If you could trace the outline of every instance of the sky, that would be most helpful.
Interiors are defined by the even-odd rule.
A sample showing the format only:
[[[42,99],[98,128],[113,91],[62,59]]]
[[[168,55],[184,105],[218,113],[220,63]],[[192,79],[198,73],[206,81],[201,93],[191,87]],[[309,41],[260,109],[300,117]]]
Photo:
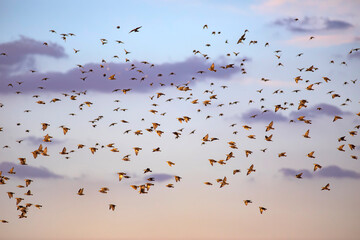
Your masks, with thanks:
[[[357,205],[360,200],[359,138],[360,118],[360,50],[359,1],[268,0],[246,1],[163,0],[143,1],[0,1],[0,179],[0,239],[112,240],[159,239],[229,240],[238,239],[357,239],[360,233],[358,226],[360,215]],[[47,149],[48,156],[32,156],[41,146]],[[147,183],[155,184],[141,194],[141,186]],[[43,142],[46,134],[52,137],[50,142]],[[115,211],[109,210],[109,204],[116,204]],[[21,165],[19,158],[26,158],[26,165]],[[25,179],[33,180],[29,186],[25,187]],[[106,194],[98,191],[105,187],[109,189]],[[118,172],[126,173],[120,182]],[[48,123],[47,129],[42,130],[42,123]],[[314,172],[315,163],[322,167]],[[252,164],[255,171],[247,173]],[[274,129],[266,130],[271,122]],[[141,148],[137,155],[133,148]],[[82,187],[84,195],[77,194]],[[247,206],[243,200],[252,200]],[[23,199],[18,205],[15,198]],[[7,192],[15,193],[11,199]],[[209,159],[217,161],[212,166]],[[89,148],[97,148],[93,154]],[[25,195],[29,189],[33,195]],[[153,123],[160,124],[155,130]],[[182,179],[176,183],[175,176]],[[65,135],[63,127],[69,129]]]

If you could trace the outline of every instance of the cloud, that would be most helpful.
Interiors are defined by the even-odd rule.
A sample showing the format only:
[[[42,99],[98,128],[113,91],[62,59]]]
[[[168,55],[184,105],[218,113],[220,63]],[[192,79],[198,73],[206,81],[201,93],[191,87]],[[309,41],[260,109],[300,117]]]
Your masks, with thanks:
[[[317,104],[311,107],[307,108],[302,108],[298,111],[292,111],[290,114],[290,118],[293,119],[297,118],[301,116],[306,116],[307,119],[310,119],[315,118],[321,116],[329,116],[333,117],[336,115],[341,115],[339,116],[346,115],[351,115],[351,112],[346,111],[342,111],[340,108],[333,105],[328,104],[324,103],[320,103],[322,104]],[[321,108],[321,111],[316,109]]]
[[[29,67],[33,67],[35,62],[34,57],[36,55],[40,55],[47,56],[55,58],[62,58],[67,57],[63,47],[57,44],[48,42],[48,46],[43,45],[43,42],[38,41],[24,36],[20,36],[20,39],[15,41],[0,44],[0,53],[6,53],[6,56],[0,56],[0,74],[12,73],[21,69],[25,66],[29,68]]]
[[[350,170],[343,169],[337,166],[333,165],[330,166],[326,167],[325,167],[315,172],[304,169],[298,170],[296,170],[288,168],[283,168],[279,170],[285,176],[290,176],[295,177],[296,174],[303,173],[302,177],[305,178],[343,178],[360,179],[360,173]]]
[[[326,167],[321,171],[320,170],[319,175],[323,177],[344,178],[348,178],[359,179],[360,177],[360,173],[350,170],[346,170],[334,165]]]
[[[292,169],[288,168],[283,168],[279,170],[284,176],[289,177],[296,177],[294,176],[300,173],[303,173],[302,177],[305,178],[312,178],[314,177],[314,173],[310,171],[305,169],[297,170]]]
[[[354,52],[348,55],[348,58],[353,59],[360,59],[360,51],[356,51],[358,52]]]
[[[145,92],[160,87],[160,82],[169,86],[171,82],[175,85],[184,84],[191,81],[195,82],[208,78],[214,78],[222,80],[230,79],[230,76],[240,71],[239,67],[224,69],[220,68],[220,65],[227,65],[224,59],[219,59],[215,64],[216,73],[208,70],[212,63],[207,61],[203,58],[194,56],[180,62],[160,64],[150,68],[150,64],[145,64],[135,61],[124,63],[117,63],[113,62],[105,63],[89,63],[82,66],[84,67],[76,67],[64,73],[59,72],[37,73],[32,73],[28,71],[24,73],[15,75],[8,72],[0,80],[0,92],[7,93],[12,93],[16,91],[27,92],[39,91],[38,86],[44,87],[43,91],[58,92],[70,91],[74,90],[79,91],[89,90],[103,92],[111,92],[115,89],[126,89],[130,88],[134,91]],[[115,80],[107,79],[114,74]],[[8,83],[13,83],[14,87],[8,87]],[[17,86],[16,82],[24,82]],[[45,81],[40,80],[44,78],[49,78]],[[154,83],[152,88],[148,85]],[[197,73],[204,70],[203,74]],[[193,76],[197,79],[192,80]],[[6,58],[5,55],[0,57]],[[145,80],[141,81],[142,77]]]
[[[63,178],[63,177],[52,172],[46,168],[44,167],[37,167],[26,165],[27,166],[15,164],[10,162],[3,162],[1,163],[0,164],[0,171],[3,171],[3,174],[6,174],[13,166],[16,173],[17,174],[11,175],[17,178],[55,178],[53,179]]]
[[[341,30],[350,28],[355,27],[352,24],[345,21],[339,20],[331,20],[327,19],[325,22],[325,30]]]
[[[44,144],[43,139],[43,137],[29,136],[25,138],[23,138],[24,142],[26,142],[30,144],[30,145],[39,146],[40,144]],[[51,142],[46,142],[46,144],[60,144],[65,142],[64,140],[52,139]]]
[[[345,115],[351,115],[352,113],[348,111],[342,111],[339,107],[329,104],[325,103],[321,103],[307,108],[303,108],[297,111],[290,112],[289,117],[285,116],[278,112],[270,111],[270,110],[264,113],[260,110],[255,108],[250,109],[242,114],[240,118],[242,121],[250,123],[255,122],[268,122],[272,121],[277,122],[283,122],[288,121],[292,119],[294,120],[301,116],[305,116],[307,119],[312,120],[317,117],[326,116],[334,117],[336,115],[342,116]],[[256,115],[256,117],[252,118],[253,115]],[[318,110],[319,107],[322,110]]]
[[[280,121],[278,122],[284,121],[288,121],[288,118],[284,116],[280,113],[276,113],[272,111],[270,111],[263,113],[261,110],[253,108],[254,109],[251,109],[241,115],[241,119],[242,121],[251,123],[252,122],[261,122]],[[250,117],[254,115],[256,115],[255,119]]]
[[[145,180],[151,177],[153,177],[156,181],[160,182],[167,181],[171,179],[174,179],[174,175],[171,175],[163,173],[159,173],[157,174],[146,175],[144,178],[144,180]]]
[[[352,24],[345,21],[339,20],[331,20],[327,18],[307,17],[304,18],[300,20],[296,21],[295,22],[294,18],[284,18],[276,20],[273,24],[277,26],[281,26],[292,32],[303,33],[316,33],[333,30],[345,30],[353,27],[353,25]]]

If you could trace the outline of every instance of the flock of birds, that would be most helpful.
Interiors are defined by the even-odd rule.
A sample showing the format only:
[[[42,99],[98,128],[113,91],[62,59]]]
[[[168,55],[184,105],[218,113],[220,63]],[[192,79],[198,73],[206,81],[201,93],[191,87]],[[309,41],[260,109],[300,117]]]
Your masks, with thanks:
[[[218,95],[214,90],[205,89],[204,94],[209,94],[208,98],[202,101],[194,96],[190,87],[192,81],[177,85],[172,83],[168,84],[160,83],[161,86],[172,86],[189,96],[185,97],[178,97],[179,100],[186,101],[194,105],[198,104],[204,107],[215,103]],[[24,198],[9,190],[8,197],[16,200],[17,209],[20,213],[18,218],[27,218],[28,209],[32,206],[40,209],[43,205],[30,203],[23,204]],[[201,69],[197,72],[194,72],[194,76],[191,80],[195,80],[197,74],[203,74],[208,71],[217,72],[219,68],[225,70],[240,68],[242,74],[246,74],[245,63],[245,57],[237,67],[234,63],[218,66],[214,63],[210,64],[208,69]],[[208,159],[210,165],[226,165],[228,161],[235,158],[234,151],[238,148],[235,141],[229,141],[228,145],[231,150],[222,160]],[[293,107],[298,110],[308,107],[308,100],[302,99],[298,104],[286,102],[273,106],[273,112],[283,111]],[[47,134],[43,137],[43,143],[31,152],[34,159],[40,156],[49,156],[48,148],[45,143],[51,142],[54,137]],[[120,152],[113,142],[103,145],[96,142],[95,146],[87,146],[79,143],[76,148],[81,149],[87,147],[94,155],[99,149],[108,148],[112,152]],[[145,61],[141,62],[142,66],[136,66],[126,57],[124,62],[129,62],[130,66],[129,71],[135,71],[143,75],[140,81],[146,80],[146,70],[142,67],[147,65],[151,68],[156,68],[156,65]],[[147,194],[156,182],[156,177],[149,177],[144,184],[129,186],[141,194]],[[308,83],[303,91],[313,91],[315,86],[331,82],[330,78],[324,76],[322,81],[312,83],[297,75],[294,80],[297,85],[301,82]],[[145,132],[154,133],[161,137],[164,131],[160,130],[161,123],[152,122],[149,128],[133,131],[134,135],[141,136]],[[0,169],[0,185],[7,184],[11,175],[16,174],[16,166],[9,169]],[[79,70],[84,76],[80,80],[85,81],[90,74],[96,71],[102,71],[107,61],[103,59],[98,69],[85,69],[83,65],[78,65]],[[78,96],[86,95],[87,91],[73,91],[69,93],[63,93],[62,96],[76,102]],[[220,140],[216,137],[211,137],[207,134],[200,139],[201,145]],[[230,184],[226,176],[216,179],[216,183],[222,188]],[[308,67],[298,68],[299,72],[316,72],[318,68],[312,65]],[[301,116],[289,122],[299,121],[310,125],[312,121],[305,116]],[[238,38],[237,45],[246,43],[248,29]],[[109,74],[104,71],[103,77],[110,81],[117,81],[117,74]],[[149,98],[153,102],[159,98],[163,98],[166,94],[162,92],[156,92]],[[270,121],[265,127],[265,133],[270,133],[275,129],[274,121]],[[190,123],[192,118],[188,116],[180,116],[176,119],[181,123]],[[16,94],[20,94],[21,82],[12,82],[7,85],[11,88],[18,87]],[[119,182],[131,177],[125,172],[117,172]],[[88,100],[79,104],[79,112],[85,107],[90,107],[94,104]],[[104,116],[100,116],[89,121],[94,129]],[[148,111],[165,117],[165,113],[160,113],[155,109],[160,104],[152,103],[153,108]],[[27,189],[34,180],[24,179],[25,185],[17,185],[21,189]],[[183,128],[172,132],[176,140],[184,134]],[[68,151],[65,146],[59,154],[67,157],[76,150]],[[71,33],[59,34],[64,41],[77,35]],[[254,174],[257,170],[252,163],[247,170],[246,175]],[[195,49],[193,53],[209,60],[210,56]],[[42,122],[39,127],[45,132],[50,127],[50,123]],[[126,88],[122,89],[114,89],[113,92],[121,92],[125,95],[133,89]],[[18,157],[20,165],[28,165],[27,157]],[[68,134],[71,129],[66,126],[60,126],[64,135]],[[109,188],[102,186],[98,191],[103,194],[108,194]],[[332,99],[341,97],[336,91],[329,91]],[[313,163],[313,172],[323,168],[319,163]],[[135,146],[133,150],[136,156],[141,152],[143,148]],[[81,187],[76,194],[82,196],[86,194],[85,188]],[[132,34],[140,32],[141,26],[128,31]],[[265,141],[272,142],[273,134],[265,135]],[[124,155],[122,161],[130,161],[131,153]],[[254,152],[246,148],[244,152],[246,158]],[[281,59],[281,50],[276,50],[275,55],[276,59]],[[319,189],[330,191],[330,184],[328,183]],[[303,134],[303,138],[311,138],[309,129]],[[357,130],[351,130],[347,133],[353,137],[357,135]],[[151,167],[143,169],[143,174],[152,173]],[[247,131],[251,131],[252,127],[247,124],[241,127]],[[259,210],[262,215],[268,209],[259,205]],[[33,195],[30,189],[25,191],[26,198]],[[99,42],[103,45],[109,43],[107,39],[102,38]],[[333,122],[341,120],[342,116],[334,115]],[[180,182],[183,177],[174,175],[175,182]],[[277,157],[287,157],[287,152],[280,152]],[[264,113],[272,110],[262,106],[260,110]],[[166,161],[169,167],[173,167],[177,163],[170,161]],[[111,203],[108,210],[115,211],[116,205]],[[253,202],[249,198],[243,201],[246,206]],[[127,111],[128,109],[118,107],[112,111]],[[62,101],[61,97],[52,99],[51,103]],[[338,142],[346,141],[346,136],[338,137]],[[315,150],[306,155],[313,160]],[[344,152],[345,144],[338,146],[338,150]],[[353,144],[348,144],[349,150],[353,150],[357,147]],[[300,172],[293,177],[300,179],[304,173]],[[42,99],[35,102],[41,105],[47,104]],[[350,50],[349,54],[359,51],[359,47]],[[248,139],[256,139],[255,134],[249,134]],[[155,147],[152,152],[161,152],[160,147]],[[240,173],[240,169],[233,169],[233,175]],[[174,188],[174,183],[168,183],[166,188]],[[239,52],[233,52],[226,55],[238,56]],[[356,84],[356,79],[343,84]],[[257,40],[251,40],[248,44],[258,44]],[[9,54],[2,52],[0,56],[6,58]],[[229,105],[235,105],[240,101],[228,102]],[[213,31],[211,35],[218,35],[222,32]],[[263,77],[260,81],[267,82],[271,80]],[[207,181],[205,185],[212,186],[213,182]],[[75,54],[79,53],[81,49],[73,49]],[[128,135],[132,130],[128,129],[123,133]],[[117,44],[124,44],[124,41],[116,40]],[[164,102],[171,102],[175,98],[169,98]],[[124,48],[125,56],[131,53]],[[279,88],[274,94],[283,93]],[[41,81],[47,81],[49,77],[43,77]],[[292,92],[298,93],[303,90],[296,89]],[[346,105],[352,99],[346,99],[344,103]],[[109,125],[109,128],[119,123],[115,122]],[[0,131],[7,131],[5,127],[0,127]],[[355,155],[350,155],[354,160],[359,158]],[[270,43],[266,42],[263,47],[269,47]],[[44,47],[48,47],[48,42],[43,42]],[[224,85],[220,87],[224,90],[229,87]],[[125,124],[130,122],[126,120],[120,121]],[[208,29],[208,25],[204,25],[203,30]],[[162,77],[164,73],[158,73],[158,77]],[[220,107],[226,106],[222,103],[216,106]],[[235,128],[237,122],[229,126]],[[9,223],[4,218],[1,223]],[[57,34],[55,30],[50,30],[51,33]],[[177,75],[174,71],[168,75]],[[257,114],[248,117],[257,118]],[[360,125],[356,125],[354,129],[359,129]],[[300,53],[296,56],[301,57],[304,53]],[[280,61],[277,66],[284,66]],[[39,95],[34,95],[33,98],[39,98]],[[259,102],[266,101],[262,97]],[[265,153],[267,149],[259,149]],[[263,89],[256,91],[261,94]],[[346,66],[346,61],[340,63]],[[234,136],[239,131],[233,131]],[[113,58],[120,58],[116,54]],[[29,108],[25,112],[32,112]],[[195,134],[195,130],[188,133]],[[19,144],[24,140],[17,140]],[[4,148],[11,148],[7,144]],[[315,39],[312,35],[309,40]],[[155,84],[150,82],[149,87]],[[30,70],[33,74],[37,71]],[[75,116],[76,112],[69,115]],[[329,63],[335,63],[332,59]],[[224,116],[221,112],[218,116]],[[206,44],[207,48],[212,45]],[[249,104],[254,101],[250,99]],[[120,29],[120,25],[115,28]],[[209,85],[214,86],[214,82]],[[323,110],[318,107],[318,111]],[[201,112],[201,108],[196,111]],[[360,112],[355,115],[360,116]],[[29,133],[30,129],[25,131]]]

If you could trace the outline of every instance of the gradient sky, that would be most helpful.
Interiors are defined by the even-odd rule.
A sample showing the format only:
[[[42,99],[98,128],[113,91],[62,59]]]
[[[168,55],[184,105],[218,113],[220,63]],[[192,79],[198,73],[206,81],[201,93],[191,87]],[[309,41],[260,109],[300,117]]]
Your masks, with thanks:
[[[360,47],[360,1],[267,0],[249,1],[160,0],[148,1],[0,1],[0,54],[0,80],[0,172],[10,179],[0,186],[0,219],[9,222],[0,224],[0,239],[57,239],[61,240],[104,239],[313,239],[358,239],[360,214],[357,204],[360,200],[360,162],[351,156],[360,157],[360,134],[350,135],[360,124],[360,51],[352,50]],[[29,207],[27,217],[19,219],[16,204],[16,197],[25,198],[20,204],[42,204],[42,208]],[[150,176],[156,179],[148,194],[140,194],[129,186],[145,184]],[[32,153],[40,144],[47,147],[50,156],[33,158]],[[236,156],[223,164],[210,165],[208,159],[222,160],[231,152]],[[146,131],[155,122],[162,124],[157,128],[165,132],[162,136]],[[226,177],[229,184],[220,189],[216,179]],[[126,172],[131,178],[118,181],[117,172]],[[220,140],[203,143],[202,138],[207,134]],[[27,188],[18,188],[26,178],[34,180]],[[207,107],[201,103],[212,95],[218,95]],[[185,116],[192,117],[188,123],[181,123],[176,119]],[[42,142],[46,133],[54,137],[51,143]],[[304,99],[308,101],[306,108],[298,109],[299,102]],[[272,120],[275,129],[265,133],[265,128]],[[188,84],[190,91],[179,91],[176,87]],[[256,171],[247,176],[246,171],[252,163]],[[27,167],[18,164],[21,157],[27,158]],[[173,132],[182,128],[181,136],[176,140]],[[102,186],[110,189],[106,195],[98,192]],[[119,152],[110,152],[109,143],[113,143]],[[235,141],[238,149],[229,148],[229,141]],[[244,43],[236,44],[246,29]],[[50,123],[49,127],[43,132],[40,123]],[[134,146],[143,148],[138,155],[134,155]],[[323,168],[313,172],[314,163],[320,164]],[[265,141],[264,136],[274,134],[271,142]],[[98,150],[94,155],[88,149],[97,145]],[[330,192],[320,189],[330,182]],[[63,147],[72,153],[60,156]],[[65,136],[61,125],[71,128]],[[312,124],[297,120],[302,115]],[[311,139],[301,136],[309,129]],[[109,204],[116,204],[115,212],[108,209]],[[262,215],[259,210],[260,205],[268,209]],[[182,176],[181,182],[175,182],[174,175]],[[84,188],[84,196],[77,195],[79,188]],[[246,198],[253,201],[247,207],[243,202]],[[91,107],[80,105],[87,101],[93,102]],[[274,112],[275,106],[280,104],[284,109]],[[6,193],[10,191],[16,193],[11,200]],[[62,33],[76,35],[60,39]],[[244,150],[252,150],[252,154],[246,158]],[[208,71],[213,62],[217,72]],[[311,66],[318,69],[313,72],[304,70]],[[135,136],[135,130],[142,130],[143,135]],[[221,69],[228,64],[234,64],[234,68]],[[280,152],[286,152],[287,157],[277,157]],[[131,161],[121,161],[129,153]],[[171,161],[176,164],[170,168],[165,161]],[[315,159],[306,156],[314,150]],[[7,174],[13,166],[16,175]],[[128,32],[141,25],[139,32]],[[298,83],[293,79],[298,76],[304,79]],[[304,179],[294,178],[301,171]],[[84,149],[77,149],[77,144],[85,144]],[[99,116],[104,116],[101,120],[90,123]],[[240,169],[240,173],[233,175],[233,169]],[[34,196],[24,196],[29,189]],[[314,91],[305,89],[312,83]],[[102,38],[107,39],[107,44],[100,44]],[[243,125],[251,126],[251,130],[244,130]],[[121,89],[132,89],[125,95]],[[151,152],[159,146],[162,152]],[[153,173],[142,173],[148,167]],[[77,95],[76,100],[70,100],[70,95]],[[115,81],[107,79],[115,73]],[[193,49],[202,52],[194,56]],[[157,114],[150,113],[151,108],[157,110]],[[335,115],[343,118],[334,122]],[[49,102],[56,97],[62,101]],[[344,144],[344,152],[337,147]],[[200,104],[191,104],[197,98]],[[175,188],[166,188],[170,182]],[[322,77],[331,79],[327,84]],[[155,97],[160,92],[166,96]],[[155,66],[140,63],[146,61]],[[346,141],[337,141],[344,136]],[[212,187],[203,183],[212,182]]]

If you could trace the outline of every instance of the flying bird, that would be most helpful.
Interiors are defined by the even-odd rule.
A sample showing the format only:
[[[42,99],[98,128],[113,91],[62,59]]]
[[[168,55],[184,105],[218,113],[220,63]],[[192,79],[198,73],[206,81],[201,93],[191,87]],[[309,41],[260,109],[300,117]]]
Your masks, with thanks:
[[[135,32],[139,32],[139,29],[143,27],[141,26],[139,27],[137,27],[131,30],[129,33]]]

